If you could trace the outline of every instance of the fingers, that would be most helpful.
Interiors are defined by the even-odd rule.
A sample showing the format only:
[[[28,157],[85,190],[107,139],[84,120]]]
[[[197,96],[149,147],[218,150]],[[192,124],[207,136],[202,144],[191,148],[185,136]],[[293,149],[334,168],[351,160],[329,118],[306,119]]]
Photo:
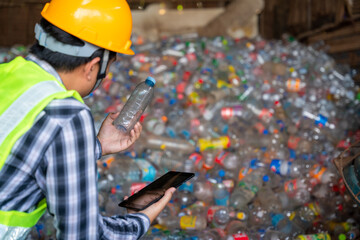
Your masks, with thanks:
[[[155,220],[155,219],[165,207],[167,204],[171,199],[173,195],[173,193],[177,190],[173,187],[166,191],[164,195],[161,199],[144,210],[142,211],[141,212],[145,214],[149,217],[151,223],[152,222]]]
[[[142,125],[138,122],[137,122],[132,130],[131,129],[130,136],[132,141],[134,141],[139,138],[142,130]]]

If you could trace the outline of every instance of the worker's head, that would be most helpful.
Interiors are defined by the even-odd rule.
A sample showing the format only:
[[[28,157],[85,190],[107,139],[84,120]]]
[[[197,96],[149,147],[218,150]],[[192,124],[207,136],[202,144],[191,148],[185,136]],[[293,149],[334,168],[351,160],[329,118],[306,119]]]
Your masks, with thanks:
[[[132,16],[126,0],[113,0],[109,1],[99,0],[54,0],[46,4],[41,13],[43,18],[40,23],[35,26],[35,34],[37,41],[32,47],[30,51],[41,59],[46,61],[50,64],[58,71],[71,71],[80,66],[95,59],[98,59],[99,69],[97,77],[97,86],[101,79],[105,77],[107,68],[110,62],[116,57],[116,53],[128,54],[130,55],[134,54],[130,48],[131,44]]]

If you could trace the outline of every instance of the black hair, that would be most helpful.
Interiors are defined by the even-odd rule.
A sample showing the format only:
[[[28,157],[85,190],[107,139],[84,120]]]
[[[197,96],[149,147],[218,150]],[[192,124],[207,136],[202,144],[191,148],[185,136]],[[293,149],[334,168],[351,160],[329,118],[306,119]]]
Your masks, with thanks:
[[[47,62],[58,71],[63,71],[68,72],[73,70],[79,66],[88,62],[89,62],[95,58],[98,57],[102,58],[105,49],[99,49],[93,53],[90,57],[78,57],[72,56],[57,52],[52,51],[42,46],[37,42],[31,47],[29,52],[33,54],[38,57],[38,58]],[[40,21],[40,25],[49,35],[53,37],[58,41],[62,43],[77,46],[83,46],[84,42],[80,39],[64,31],[50,23],[46,19],[42,18]],[[116,53],[111,51],[110,50],[109,60],[116,57]]]

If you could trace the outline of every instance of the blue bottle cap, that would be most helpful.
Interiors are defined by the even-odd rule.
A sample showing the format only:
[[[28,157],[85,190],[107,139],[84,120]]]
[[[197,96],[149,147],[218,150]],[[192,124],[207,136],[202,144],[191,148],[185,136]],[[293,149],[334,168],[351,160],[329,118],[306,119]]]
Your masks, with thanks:
[[[224,177],[225,176],[225,172],[222,168],[221,170],[219,170],[218,174],[220,177]]]
[[[254,169],[258,168],[258,161],[259,161],[256,157],[254,160],[253,158],[250,162],[250,168]]]
[[[172,98],[169,100],[169,104],[172,105],[176,103],[178,101],[174,98]]]
[[[150,76],[149,75],[145,81],[148,85],[153,86],[155,85],[156,81],[153,77]]]
[[[269,180],[269,176],[268,175],[264,175],[263,177],[263,181],[266,182],[270,181]]]

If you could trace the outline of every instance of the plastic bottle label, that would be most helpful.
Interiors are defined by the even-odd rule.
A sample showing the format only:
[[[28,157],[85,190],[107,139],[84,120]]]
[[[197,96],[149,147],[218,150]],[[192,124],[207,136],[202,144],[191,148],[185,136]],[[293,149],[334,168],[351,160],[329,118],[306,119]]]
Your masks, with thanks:
[[[178,189],[180,190],[178,191],[187,191],[192,193],[194,188],[194,186],[193,182],[187,182],[183,183],[182,185],[180,185]]]
[[[270,119],[272,116],[272,114],[269,109],[263,108],[265,109],[262,109],[259,115],[259,118],[262,119]]]
[[[150,164],[147,160],[139,158],[138,157],[135,161],[140,169],[141,169],[142,173],[142,181],[147,182],[151,182],[155,180],[156,175],[156,171],[155,167]]]
[[[254,128],[258,131],[259,134],[263,134],[266,129],[264,125],[262,123],[258,122],[259,123],[254,124]]]
[[[249,240],[249,237],[244,233],[236,233],[238,234],[233,234],[232,236],[234,240]]]
[[[310,172],[310,176],[315,179],[319,181],[321,181],[321,179],[323,175],[326,170],[326,168],[318,164],[315,164],[311,170]]]
[[[319,216],[320,214],[320,212],[319,207],[317,203],[309,203],[308,206],[312,211],[313,212],[315,216]]]
[[[297,179],[292,179],[294,180],[290,180],[284,183],[284,190],[286,193],[290,193],[295,191],[297,188]]]
[[[325,126],[328,121],[328,120],[329,119],[324,116],[320,114],[316,117],[318,118],[315,120],[315,124],[319,126]]]
[[[319,234],[303,235],[301,235],[297,236],[297,239],[302,240],[331,240],[331,238],[329,234],[325,233],[319,233]]]
[[[228,206],[229,204],[229,195],[224,196],[226,197],[220,198],[215,198],[214,201],[216,205],[221,206]]]
[[[146,182],[134,182],[136,183],[132,183],[130,187],[130,195],[132,195],[140,190],[145,187],[148,183]]]
[[[299,92],[301,87],[301,80],[298,78],[294,79],[288,79],[286,83],[287,88],[289,92]]]
[[[220,206],[212,206],[208,208],[207,215],[207,220],[208,222],[212,222],[214,217],[215,212],[222,207]]]
[[[182,216],[180,219],[180,225],[181,229],[195,229],[195,227],[197,216]]]
[[[288,148],[295,150],[297,149],[298,145],[298,144],[301,139],[300,137],[290,136],[288,140]]]
[[[240,181],[248,174],[252,172],[253,170],[250,168],[242,167],[244,168],[241,168],[239,172],[238,179]]]
[[[225,158],[229,155],[229,152],[223,151],[222,151],[216,156],[215,161],[215,162],[221,165],[223,165],[223,162]]]

